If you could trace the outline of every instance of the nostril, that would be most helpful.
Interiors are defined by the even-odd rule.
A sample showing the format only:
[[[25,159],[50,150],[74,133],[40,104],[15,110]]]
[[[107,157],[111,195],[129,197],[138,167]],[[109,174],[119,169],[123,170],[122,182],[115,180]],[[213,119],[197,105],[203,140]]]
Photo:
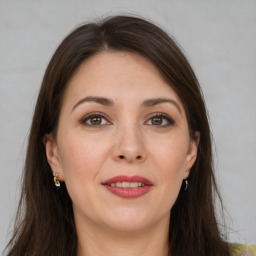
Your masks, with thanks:
[[[119,159],[125,159],[126,157],[123,155],[119,155]],[[136,156],[137,161],[138,160],[142,159],[142,156],[140,155],[138,156]],[[127,158],[127,159],[128,159],[129,158]]]

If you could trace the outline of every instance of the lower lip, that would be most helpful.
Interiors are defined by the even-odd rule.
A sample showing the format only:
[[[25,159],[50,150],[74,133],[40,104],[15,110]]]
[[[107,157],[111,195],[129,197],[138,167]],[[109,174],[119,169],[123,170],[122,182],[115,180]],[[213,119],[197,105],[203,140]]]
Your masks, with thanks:
[[[149,192],[152,186],[146,186],[134,188],[127,188],[117,187],[105,185],[104,186],[107,190],[120,197],[125,198],[137,198]]]

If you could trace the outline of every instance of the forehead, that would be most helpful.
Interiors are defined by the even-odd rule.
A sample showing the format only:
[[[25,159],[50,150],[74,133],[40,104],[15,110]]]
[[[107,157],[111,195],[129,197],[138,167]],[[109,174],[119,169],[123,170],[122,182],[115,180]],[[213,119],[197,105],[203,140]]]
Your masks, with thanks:
[[[86,96],[99,96],[111,98],[115,101],[126,101],[133,98],[133,102],[142,101],[146,98],[159,97],[166,97],[168,96],[177,101],[182,105],[178,96],[172,88],[162,77],[159,72],[152,63],[145,58],[136,53],[120,51],[103,51],[92,56],[83,62],[74,73],[67,86],[64,99],[73,101]]]

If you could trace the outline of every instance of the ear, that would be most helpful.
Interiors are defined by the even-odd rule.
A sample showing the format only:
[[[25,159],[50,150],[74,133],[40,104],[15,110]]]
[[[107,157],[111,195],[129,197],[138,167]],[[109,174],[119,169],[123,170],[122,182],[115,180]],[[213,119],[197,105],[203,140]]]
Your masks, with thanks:
[[[43,139],[43,142],[45,146],[47,160],[51,168],[54,177],[57,172],[58,174],[58,180],[62,181],[64,180],[63,175],[61,163],[58,149],[57,144],[52,134],[46,134]]]
[[[185,177],[186,179],[189,175],[189,171],[192,167],[195,162],[197,157],[198,147],[200,139],[200,132],[195,132],[193,138],[190,139],[190,141],[187,155],[186,160],[186,170]]]

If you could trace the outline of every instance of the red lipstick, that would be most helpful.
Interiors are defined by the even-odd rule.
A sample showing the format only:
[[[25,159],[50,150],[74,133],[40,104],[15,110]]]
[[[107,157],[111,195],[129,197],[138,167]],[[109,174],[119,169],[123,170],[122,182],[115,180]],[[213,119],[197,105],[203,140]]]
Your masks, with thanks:
[[[125,198],[136,198],[141,196],[149,192],[153,185],[153,183],[149,180],[141,176],[136,175],[134,176],[126,176],[122,175],[120,176],[116,176],[103,182],[102,184],[107,190],[120,197]]]

